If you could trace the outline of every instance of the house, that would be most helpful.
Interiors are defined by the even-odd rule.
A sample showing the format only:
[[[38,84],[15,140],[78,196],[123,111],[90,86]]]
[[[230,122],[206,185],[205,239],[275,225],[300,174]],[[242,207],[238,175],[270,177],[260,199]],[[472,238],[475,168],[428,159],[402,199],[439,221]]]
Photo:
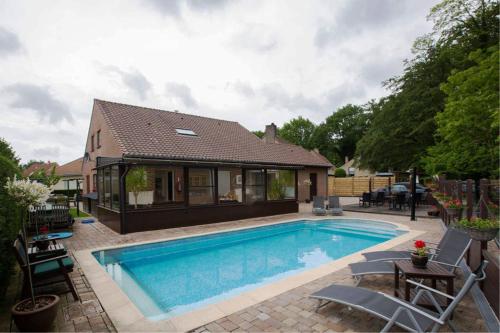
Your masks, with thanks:
[[[50,174],[50,173],[54,167],[58,168],[58,164],[56,162],[52,162],[48,161],[49,162],[35,162],[22,171],[22,176],[25,177],[31,177],[38,172],[42,170],[44,170],[46,174]]]
[[[358,161],[354,159],[349,159],[346,155],[345,159],[345,163],[341,166],[338,168],[344,169],[346,173],[347,176],[366,177],[373,177],[377,175],[377,174],[373,172],[368,169],[359,168],[358,163]],[[329,173],[333,176],[335,171],[335,168],[331,168]]]
[[[309,198],[313,195],[327,195],[327,171],[332,165],[320,154],[279,140],[276,136],[276,126],[272,124],[266,127],[266,134],[262,140],[236,122],[98,100],[94,101],[82,169],[84,197],[88,199],[87,208],[93,206],[100,221],[117,232],[125,233],[201,224],[294,212],[298,212],[298,202]],[[136,195],[127,189],[127,180],[138,170],[143,170],[145,174],[146,189]]]
[[[54,192],[67,193],[73,195],[77,190],[81,190],[81,184],[83,180],[82,169],[83,157],[81,157],[63,165],[57,166],[55,170],[55,174],[61,178],[58,183],[54,187]]]

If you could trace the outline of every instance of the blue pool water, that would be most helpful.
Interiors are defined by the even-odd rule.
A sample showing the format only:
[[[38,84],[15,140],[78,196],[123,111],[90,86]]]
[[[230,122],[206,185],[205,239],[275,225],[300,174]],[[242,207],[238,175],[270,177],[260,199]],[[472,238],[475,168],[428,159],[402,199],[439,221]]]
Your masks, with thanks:
[[[318,266],[396,237],[402,233],[392,224],[365,220],[343,219],[314,221],[298,221],[269,226],[162,242],[93,252],[94,256],[121,288],[143,313],[147,317],[153,320],[164,319],[228,297],[298,272]]]

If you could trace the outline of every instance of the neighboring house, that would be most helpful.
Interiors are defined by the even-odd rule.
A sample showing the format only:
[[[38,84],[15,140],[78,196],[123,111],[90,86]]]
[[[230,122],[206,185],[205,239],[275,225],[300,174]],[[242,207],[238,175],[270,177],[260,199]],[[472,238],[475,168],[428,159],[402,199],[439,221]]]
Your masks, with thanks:
[[[91,200],[96,199],[95,205],[96,213],[100,221],[115,231],[122,233],[210,223],[215,222],[294,212],[298,212],[298,201],[308,199],[312,195],[327,195],[327,171],[332,165],[320,154],[285,142],[276,137],[276,128],[274,124],[266,126],[266,135],[262,140],[236,122],[103,101],[95,100],[92,112],[82,169],[84,183],[83,192],[89,202],[86,206],[92,206]],[[146,190],[139,193],[137,203],[133,193],[126,189],[127,174],[139,166],[146,170]],[[305,179],[311,179],[312,186],[304,184]]]
[[[377,175],[376,173],[369,171],[371,170],[359,168],[356,160],[354,159],[350,159],[350,161],[346,155],[345,162],[342,166],[338,167],[346,171],[347,176],[366,177],[372,177]],[[334,175],[335,168],[331,168],[329,172],[330,175]]]
[[[48,175],[51,172],[53,167],[58,167],[58,165],[56,162],[52,162],[48,161],[49,162],[36,162],[32,164],[22,172],[23,177],[32,177],[32,175],[40,170],[44,170]]]
[[[81,191],[81,184],[83,179],[82,172],[82,166],[83,158],[79,158],[60,166],[56,166],[55,172],[57,176],[61,177],[60,181],[53,187],[55,191],[69,191],[73,192],[80,188]]]

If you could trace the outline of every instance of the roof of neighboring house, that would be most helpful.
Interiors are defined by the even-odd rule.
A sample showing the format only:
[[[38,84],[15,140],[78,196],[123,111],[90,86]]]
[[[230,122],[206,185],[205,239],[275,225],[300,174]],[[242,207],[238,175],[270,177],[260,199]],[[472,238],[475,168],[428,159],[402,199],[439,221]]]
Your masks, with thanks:
[[[81,176],[82,174],[82,169],[83,157],[72,161],[60,166],[56,167],[56,175],[61,176]]]
[[[56,167],[59,165],[55,162],[50,162],[50,161],[46,163],[44,162],[36,162],[32,164],[22,172],[23,177],[28,177],[32,175],[35,172],[42,169],[47,173],[49,173],[54,166]]]
[[[182,160],[232,162],[245,163],[260,163],[267,164],[332,167],[332,165],[327,159],[318,153],[292,144],[277,143],[266,143],[238,123],[234,122],[175,112],[166,111],[99,100],[95,100],[95,105],[102,113],[111,131],[118,142],[124,157],[160,158]],[[186,129],[195,132],[196,136],[181,135],[177,133],[175,129]]]

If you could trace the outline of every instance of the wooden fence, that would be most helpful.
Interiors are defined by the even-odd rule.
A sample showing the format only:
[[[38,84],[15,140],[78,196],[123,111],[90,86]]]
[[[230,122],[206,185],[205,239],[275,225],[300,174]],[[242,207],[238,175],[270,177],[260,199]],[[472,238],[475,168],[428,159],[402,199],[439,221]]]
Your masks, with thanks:
[[[368,192],[375,189],[387,186],[391,183],[395,182],[395,177],[348,177],[342,178],[331,176],[328,179],[328,191],[329,195],[346,196],[361,196],[363,192]]]

